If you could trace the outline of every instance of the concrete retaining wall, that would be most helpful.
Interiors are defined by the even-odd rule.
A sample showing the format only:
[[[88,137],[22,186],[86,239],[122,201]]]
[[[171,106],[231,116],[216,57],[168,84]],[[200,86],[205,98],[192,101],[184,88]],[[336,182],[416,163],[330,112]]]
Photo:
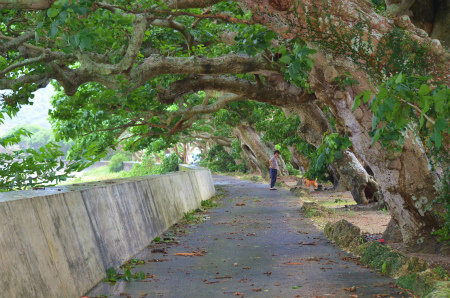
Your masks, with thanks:
[[[215,192],[210,171],[206,169],[198,169],[170,174],[139,177],[68,186],[43,190],[13,192],[0,194],[0,297],[16,298],[78,298],[89,290],[104,278],[109,267],[118,267],[148,245],[152,240],[182,218],[184,214],[198,207],[202,201],[210,198]]]

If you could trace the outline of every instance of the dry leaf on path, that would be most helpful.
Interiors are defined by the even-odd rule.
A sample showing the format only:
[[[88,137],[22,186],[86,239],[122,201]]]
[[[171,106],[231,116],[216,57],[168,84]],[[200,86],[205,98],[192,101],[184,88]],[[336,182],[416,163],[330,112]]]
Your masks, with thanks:
[[[173,255],[180,256],[204,256],[203,254],[199,253],[176,253]]]
[[[236,206],[246,206],[246,204],[244,203],[237,203]]]
[[[310,245],[317,246],[318,245],[317,242],[305,243],[307,242],[301,242],[298,244],[303,245]]]
[[[154,253],[160,253],[167,254],[167,251],[163,248],[154,248],[156,249],[152,249],[151,252]]]
[[[206,284],[209,284],[220,283],[228,281],[230,279],[223,279],[225,280],[210,281],[203,282]]]
[[[356,291],[356,286],[351,286],[353,287],[345,288],[344,286],[343,290],[345,291],[354,292]]]
[[[287,262],[289,263],[285,263],[285,265],[301,265],[304,263],[298,262]]]

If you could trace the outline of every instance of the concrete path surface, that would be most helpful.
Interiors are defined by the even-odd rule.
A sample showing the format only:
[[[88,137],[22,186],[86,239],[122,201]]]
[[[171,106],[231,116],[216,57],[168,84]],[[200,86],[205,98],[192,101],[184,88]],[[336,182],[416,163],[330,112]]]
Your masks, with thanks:
[[[144,280],[128,282],[119,282],[113,286],[103,283],[99,285],[88,294],[89,297],[172,297],[176,298],[189,297],[350,297],[410,297],[403,290],[393,287],[395,280],[381,275],[358,264],[357,260],[328,241],[320,230],[316,229],[300,210],[301,202],[287,190],[270,191],[267,185],[243,181],[223,176],[214,176],[216,186],[223,187],[227,192],[227,196],[220,201],[218,208],[211,209],[207,215],[209,219],[202,223],[187,227],[183,236],[175,237],[179,244],[169,242],[150,246],[134,257],[144,260],[146,264],[132,269],[136,272],[141,271],[152,277]],[[198,253],[198,256],[176,256],[175,253]],[[343,290],[354,287],[355,291]],[[246,205],[237,206],[240,202]]]

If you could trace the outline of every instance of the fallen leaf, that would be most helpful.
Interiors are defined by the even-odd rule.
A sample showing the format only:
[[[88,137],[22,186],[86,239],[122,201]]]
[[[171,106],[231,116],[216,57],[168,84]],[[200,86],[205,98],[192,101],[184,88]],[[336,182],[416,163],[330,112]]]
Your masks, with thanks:
[[[167,251],[163,248],[155,248],[150,251],[153,253],[162,253],[167,254]]]
[[[234,295],[236,296],[240,296],[245,294],[243,293],[235,292]]]
[[[301,242],[298,244],[303,245],[308,245],[317,246],[318,245],[317,242],[305,243],[307,242]]]
[[[207,284],[220,283],[228,281],[230,279],[225,279],[224,280],[210,281],[209,282],[207,281],[203,283]]]
[[[236,203],[236,206],[246,206],[246,204],[244,203]]]
[[[199,253],[176,253],[173,255],[180,256],[204,256],[203,254]]]
[[[285,265],[301,265],[304,263],[298,262],[287,262],[289,263],[285,263]]]
[[[344,286],[343,290],[346,291],[352,292],[356,291],[356,287],[354,285],[353,287],[345,288]]]
[[[254,289],[252,289],[252,291],[257,292],[261,292],[262,290],[261,286],[260,288]]]

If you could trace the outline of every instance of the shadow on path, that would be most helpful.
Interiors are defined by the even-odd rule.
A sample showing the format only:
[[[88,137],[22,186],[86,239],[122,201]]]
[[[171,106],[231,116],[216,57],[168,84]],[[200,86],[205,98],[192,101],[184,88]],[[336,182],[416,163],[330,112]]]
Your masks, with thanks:
[[[266,185],[243,181],[224,176],[214,176],[215,183],[227,190],[227,196],[219,202],[219,207],[209,211],[210,221],[187,227],[185,236],[178,237],[179,245],[168,244],[164,245],[166,253],[152,253],[150,247],[137,254],[135,258],[145,260],[145,265],[133,269],[155,277],[140,281],[120,282],[113,286],[101,284],[91,291],[89,297],[104,295],[108,297],[172,297],[176,298],[213,297],[394,297],[408,297],[408,293],[402,293],[401,289],[391,287],[395,281],[357,264],[357,260],[328,241],[300,211],[300,201],[287,190],[270,191]],[[183,257],[174,253],[202,252],[203,256]],[[154,259],[169,259],[162,262],[146,262]],[[355,287],[357,291],[351,292],[342,289]],[[246,206],[236,206],[242,202]]]

